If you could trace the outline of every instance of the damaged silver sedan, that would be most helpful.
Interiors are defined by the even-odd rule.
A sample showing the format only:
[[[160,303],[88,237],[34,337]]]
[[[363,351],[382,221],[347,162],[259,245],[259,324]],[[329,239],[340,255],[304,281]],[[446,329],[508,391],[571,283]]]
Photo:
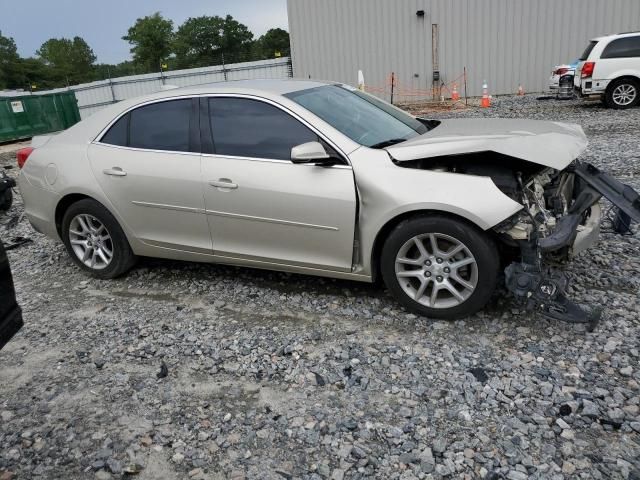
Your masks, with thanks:
[[[616,221],[621,231],[640,218],[640,201],[637,192],[578,159],[588,144],[580,126],[550,122],[482,119],[432,121],[417,119],[374,97],[345,85],[303,81],[264,80],[235,82],[167,91],[109,106],[60,135],[34,138],[32,147],[19,152],[19,184],[29,219],[37,230],[63,241],[75,264],[99,278],[112,278],[127,272],[139,256],[222,263],[370,282],[381,277],[396,299],[409,310],[434,318],[461,318],[484,308],[504,271],[507,287],[516,297],[553,318],[593,322],[598,314],[585,312],[566,298],[562,265],[597,241],[601,217],[600,199],[604,194],[616,207]]]

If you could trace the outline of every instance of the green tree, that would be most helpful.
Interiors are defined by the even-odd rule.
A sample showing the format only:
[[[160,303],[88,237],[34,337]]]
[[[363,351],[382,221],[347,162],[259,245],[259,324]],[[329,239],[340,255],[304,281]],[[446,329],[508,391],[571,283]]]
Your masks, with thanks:
[[[172,52],[173,28],[173,22],[162,17],[158,11],[155,14],[137,19],[135,24],[128,29],[127,35],[121,38],[127,41],[133,46],[130,50],[133,56],[134,62],[144,68],[145,72],[150,72],[159,70],[161,62],[167,58]]]
[[[18,75],[19,78],[17,87],[29,90],[32,85],[36,85],[37,90],[44,90],[59,87],[66,85],[66,79],[54,78],[51,71],[51,67],[47,65],[40,58],[25,58],[20,60]]]
[[[93,51],[83,38],[75,36],[73,40],[65,38],[56,39],[54,38],[47,40],[36,53],[51,69],[52,79],[63,84],[67,83],[74,84],[85,82],[92,78],[92,66],[96,59]]]
[[[105,80],[109,78],[115,78],[143,73],[142,68],[131,61],[125,61],[118,64],[100,64],[94,65],[94,69],[93,80]]]
[[[3,37],[0,31],[0,90],[8,88],[15,88],[20,86],[20,75],[19,71],[20,67],[20,58],[17,52],[17,47],[12,37]]]
[[[275,28],[269,30],[256,41],[256,49],[261,57],[262,58],[274,58],[278,53],[284,57],[290,55],[290,37],[288,32],[279,28]]]
[[[221,63],[223,54],[225,62],[230,63],[246,59],[253,41],[253,35],[247,26],[237,21],[232,16],[228,15],[224,18],[217,16],[203,16],[187,19],[178,29],[175,36],[174,49],[176,56],[176,63],[179,68],[202,67]]]

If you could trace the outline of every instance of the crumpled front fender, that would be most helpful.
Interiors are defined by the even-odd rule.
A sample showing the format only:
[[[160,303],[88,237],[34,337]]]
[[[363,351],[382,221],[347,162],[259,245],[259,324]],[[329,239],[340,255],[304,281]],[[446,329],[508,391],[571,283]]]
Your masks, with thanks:
[[[360,241],[360,258],[355,262],[364,269],[363,273],[370,274],[370,259],[378,235],[388,223],[400,216],[410,212],[433,211],[447,213],[466,219],[483,230],[487,230],[518,212],[523,207],[500,191],[489,177],[404,168],[395,166],[385,151],[375,151],[363,148],[350,155],[358,191],[360,207],[358,222]]]

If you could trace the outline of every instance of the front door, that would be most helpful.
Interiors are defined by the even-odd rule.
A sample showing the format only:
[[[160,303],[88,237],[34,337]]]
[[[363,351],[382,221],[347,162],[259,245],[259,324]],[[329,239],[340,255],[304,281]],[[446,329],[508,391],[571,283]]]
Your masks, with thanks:
[[[206,211],[216,256],[269,263],[339,271],[351,271],[356,213],[356,195],[353,173],[350,166],[345,163],[331,167],[323,167],[312,165],[296,165],[290,162],[291,147],[311,141],[318,141],[318,135],[287,112],[272,104],[260,100],[237,97],[212,97],[203,103],[209,110],[204,136],[212,132],[214,154],[202,155],[202,170]]]
[[[89,147],[89,156],[95,177],[121,218],[137,238],[148,245],[162,248],[208,254],[212,254],[212,244],[204,209],[204,203],[201,183],[197,99],[178,99],[141,106],[120,118],[100,140]]]

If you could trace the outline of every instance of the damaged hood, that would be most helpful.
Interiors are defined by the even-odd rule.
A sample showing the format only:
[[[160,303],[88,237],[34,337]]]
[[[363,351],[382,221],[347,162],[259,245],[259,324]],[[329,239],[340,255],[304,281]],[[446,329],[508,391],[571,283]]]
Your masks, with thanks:
[[[399,161],[407,161],[427,158],[487,151],[491,151],[518,158],[558,170],[562,170],[585,151],[588,141],[581,127],[576,124],[530,120],[500,119],[453,119],[441,121],[439,125],[428,132],[412,139],[386,148],[393,159]]]

